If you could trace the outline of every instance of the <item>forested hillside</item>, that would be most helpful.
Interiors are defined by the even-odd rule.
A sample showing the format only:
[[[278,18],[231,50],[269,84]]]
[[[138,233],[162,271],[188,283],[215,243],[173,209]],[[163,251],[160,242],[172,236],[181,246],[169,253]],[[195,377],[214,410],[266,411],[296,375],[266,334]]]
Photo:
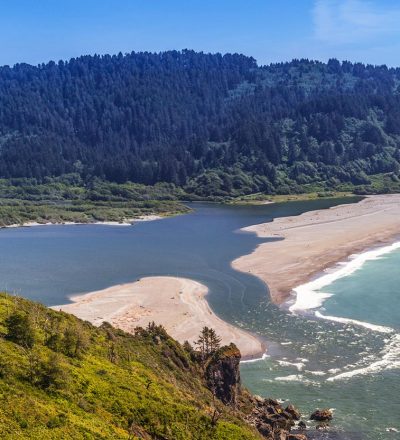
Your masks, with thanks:
[[[293,405],[281,406],[277,401],[253,396],[241,386],[239,369],[240,353],[234,344],[219,347],[219,339],[213,330],[206,327],[202,331],[197,350],[187,343],[182,346],[168,335],[162,327],[151,323],[145,328],[136,328],[135,334],[127,334],[104,322],[99,328],[65,313],[55,311],[21,298],[0,293],[0,394],[2,401],[0,408],[0,438],[6,440],[22,439],[43,440],[89,439],[164,440],[255,440],[260,439],[305,440],[306,436],[289,433],[301,416]]]
[[[23,64],[0,68],[0,177],[30,177],[42,181],[46,177],[78,172],[85,181],[94,176],[119,183],[129,181],[151,185],[162,181],[173,183],[198,196],[241,194],[256,192],[295,192],[308,183],[321,182],[333,187],[340,182],[369,185],[369,175],[386,173],[396,182],[399,171],[400,121],[400,70],[330,60],[327,64],[305,60],[259,67],[254,59],[240,55],[203,54],[185,50],[181,52],[119,54],[114,56],[85,56],[65,62],[52,62],[35,67]]]
[[[160,439],[255,439],[260,438],[256,430],[245,423],[244,416],[224,406],[222,402],[213,402],[213,395],[206,387],[198,364],[191,359],[190,355],[160,327],[151,324],[147,329],[138,329],[135,337],[105,324],[99,329],[72,316],[50,310],[43,306],[18,298],[0,294],[0,393],[2,400],[0,411],[0,438],[5,439]],[[217,409],[220,413],[218,419],[213,421],[213,411]]]

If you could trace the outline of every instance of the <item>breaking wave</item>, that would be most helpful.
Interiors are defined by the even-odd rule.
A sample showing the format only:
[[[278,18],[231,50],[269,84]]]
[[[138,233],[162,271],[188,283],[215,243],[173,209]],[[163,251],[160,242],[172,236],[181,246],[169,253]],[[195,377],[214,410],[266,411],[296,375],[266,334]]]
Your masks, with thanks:
[[[294,303],[289,307],[289,311],[293,313],[315,309],[320,307],[326,299],[332,296],[333,294],[321,292],[321,289],[331,284],[338,279],[349,276],[362,267],[368,261],[375,260],[388,253],[390,253],[400,248],[400,242],[396,242],[390,245],[366,251],[366,252],[352,256],[347,262],[339,263],[336,268],[328,270],[321,276],[305,284],[299,286],[293,289],[296,295]]]
[[[327,381],[334,381],[352,378],[352,377],[360,375],[375,374],[383,371],[396,369],[400,369],[400,334],[394,334],[389,340],[379,355],[369,359],[368,365],[357,368],[340,373],[327,379]]]

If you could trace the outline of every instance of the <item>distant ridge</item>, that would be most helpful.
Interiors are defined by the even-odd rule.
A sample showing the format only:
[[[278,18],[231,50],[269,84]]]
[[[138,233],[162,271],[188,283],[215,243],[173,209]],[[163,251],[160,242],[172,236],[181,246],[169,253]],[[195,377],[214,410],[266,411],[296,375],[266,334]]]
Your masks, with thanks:
[[[207,54],[185,50],[166,52],[84,56],[64,62],[42,64],[36,67],[24,64],[0,68],[0,177],[8,178],[25,177],[38,179],[78,172],[86,181],[94,176],[120,183],[127,181],[149,184],[163,181],[172,183],[200,196],[218,196],[264,192],[300,192],[305,185],[323,182],[329,187],[345,182],[354,185],[370,185],[369,175],[386,173],[394,180],[398,179],[400,156],[400,69],[331,60],[327,64],[305,59],[259,67],[253,58],[237,54]]]

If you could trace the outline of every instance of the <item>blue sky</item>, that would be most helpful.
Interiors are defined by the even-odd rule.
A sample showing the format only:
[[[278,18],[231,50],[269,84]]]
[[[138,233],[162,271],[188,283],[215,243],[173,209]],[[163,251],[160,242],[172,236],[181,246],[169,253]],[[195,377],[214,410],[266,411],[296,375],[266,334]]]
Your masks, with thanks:
[[[375,64],[400,65],[400,0],[171,0],[0,0],[0,64],[12,65],[17,62],[36,64],[50,60],[66,59],[83,54],[128,52],[141,50],[156,51],[187,48],[209,52],[238,52],[255,57],[260,64],[306,57],[325,61],[332,57]]]

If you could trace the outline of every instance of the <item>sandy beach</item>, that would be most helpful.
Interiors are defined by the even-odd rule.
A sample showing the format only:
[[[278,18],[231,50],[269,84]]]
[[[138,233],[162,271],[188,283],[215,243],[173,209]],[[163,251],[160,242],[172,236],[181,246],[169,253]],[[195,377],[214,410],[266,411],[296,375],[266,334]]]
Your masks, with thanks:
[[[11,228],[30,227],[58,225],[60,226],[73,225],[92,225],[115,226],[131,226],[138,222],[143,222],[159,220],[165,218],[165,216],[153,215],[143,215],[138,217],[121,221],[105,221],[83,222],[72,222],[68,221],[62,222],[49,222],[43,223],[32,221],[19,224],[15,224],[0,226],[0,228]]]
[[[246,227],[243,231],[254,232],[260,237],[282,239],[261,244],[251,254],[243,256],[233,261],[232,265],[235,269],[245,272],[251,273],[260,278],[268,285],[272,301],[277,304],[283,303],[290,297],[292,289],[308,281],[320,273],[325,269],[345,260],[351,255],[364,251],[369,248],[393,242],[400,233],[400,194],[369,196],[358,203],[338,206],[325,210],[310,211],[298,216],[278,218],[272,222]]]
[[[61,310],[98,325],[105,321],[128,332],[133,332],[138,325],[144,327],[153,321],[164,326],[170,335],[182,343],[187,340],[192,343],[196,340],[203,326],[213,327],[222,339],[223,344],[235,343],[239,348],[244,358],[263,355],[265,348],[256,337],[223,321],[212,312],[205,298],[208,291],[207,287],[195,281],[183,278],[167,277],[145,277],[133,283],[113,286],[103,290],[72,297],[73,303],[65,305],[52,307],[57,310]]]

